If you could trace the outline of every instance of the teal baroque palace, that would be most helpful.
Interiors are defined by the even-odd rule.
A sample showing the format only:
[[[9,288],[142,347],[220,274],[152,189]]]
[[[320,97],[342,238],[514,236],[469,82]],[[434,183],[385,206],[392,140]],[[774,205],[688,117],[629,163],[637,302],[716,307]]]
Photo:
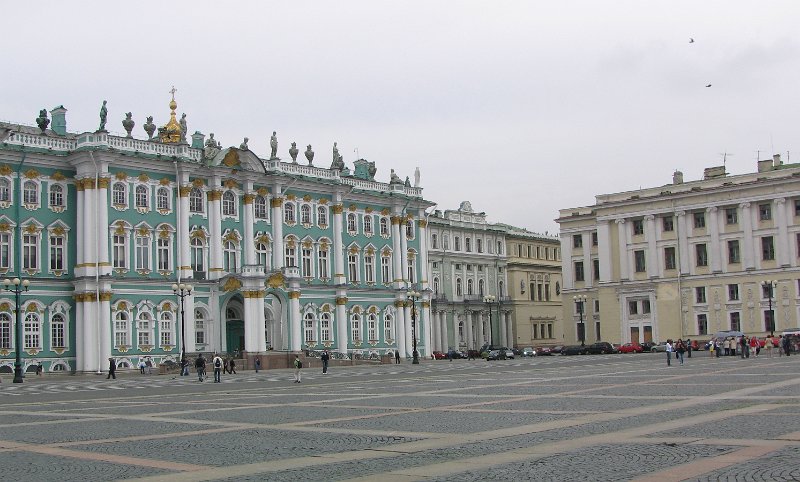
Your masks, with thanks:
[[[331,168],[314,167],[311,145],[305,152],[307,163],[297,164],[298,151],[293,142],[288,163],[277,157],[277,136],[271,138],[272,155],[262,159],[243,145],[227,148],[197,131],[187,141],[185,117],[177,121],[173,96],[169,123],[157,129],[149,117],[144,127],[148,140],[133,139],[131,113],[122,123],[128,135],[111,135],[105,128],[107,110],[104,101],[99,130],[77,134],[66,131],[66,110],[61,105],[49,112],[41,111],[35,128],[0,122],[0,278],[29,280],[29,289],[19,296],[19,336],[14,292],[0,291],[0,371],[9,372],[20,349],[25,371],[41,361],[46,371],[95,372],[105,370],[111,357],[122,367],[134,366],[147,357],[156,364],[180,360],[184,340],[186,352],[225,352],[247,357],[280,351],[329,350],[343,353],[412,355],[412,317],[420,355],[430,356],[430,292],[427,281],[426,209],[434,205],[422,198],[422,189],[394,175],[389,183],[374,181],[375,163],[357,159],[351,172],[334,146]],[[176,283],[191,284],[192,291],[182,305],[171,286]],[[409,288],[422,294],[416,304],[407,297]]]

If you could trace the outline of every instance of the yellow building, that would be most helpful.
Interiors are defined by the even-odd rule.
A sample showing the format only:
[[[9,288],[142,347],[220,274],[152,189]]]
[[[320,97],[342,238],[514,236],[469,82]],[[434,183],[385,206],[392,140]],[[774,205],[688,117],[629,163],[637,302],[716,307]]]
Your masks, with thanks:
[[[682,173],[675,172],[672,183],[660,187],[596,196],[596,205],[559,210],[564,301],[564,332],[566,341],[657,342],[678,338],[707,339],[717,331],[734,330],[761,336],[796,329],[798,322],[800,239],[800,164],[784,165],[777,155],[771,160],[759,162],[757,173],[728,176],[723,166],[705,169],[703,180],[684,182]]]
[[[563,343],[561,288],[561,264],[559,239],[553,236],[535,233],[508,225],[506,230],[508,291],[511,300],[514,340],[515,347],[533,347],[543,345],[554,345]]]

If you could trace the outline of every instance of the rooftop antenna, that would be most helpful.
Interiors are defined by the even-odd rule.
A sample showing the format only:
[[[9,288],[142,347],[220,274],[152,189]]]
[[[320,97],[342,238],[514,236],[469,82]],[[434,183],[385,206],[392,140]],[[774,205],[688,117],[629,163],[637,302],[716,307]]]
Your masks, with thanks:
[[[728,153],[727,150],[724,150],[723,153],[718,154],[721,155],[723,158],[723,167],[725,172],[727,172],[726,166],[727,162],[727,156],[734,156],[734,154],[732,153]]]
[[[773,137],[771,133],[770,134],[770,141],[771,151],[774,156],[775,150],[774,152]]]
[[[356,159],[359,159],[358,150],[357,146],[354,150],[354,151],[356,155]]]

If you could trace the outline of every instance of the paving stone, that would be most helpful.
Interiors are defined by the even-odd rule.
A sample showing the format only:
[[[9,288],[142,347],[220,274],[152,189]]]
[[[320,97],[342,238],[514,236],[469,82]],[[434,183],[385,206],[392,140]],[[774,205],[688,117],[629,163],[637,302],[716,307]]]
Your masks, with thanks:
[[[171,474],[175,472],[166,470],[140,466],[123,464],[111,464],[101,461],[84,460],[70,457],[63,457],[25,452],[11,451],[9,452],[0,452],[0,480],[13,481],[57,482],[72,481],[105,481],[129,478]]]

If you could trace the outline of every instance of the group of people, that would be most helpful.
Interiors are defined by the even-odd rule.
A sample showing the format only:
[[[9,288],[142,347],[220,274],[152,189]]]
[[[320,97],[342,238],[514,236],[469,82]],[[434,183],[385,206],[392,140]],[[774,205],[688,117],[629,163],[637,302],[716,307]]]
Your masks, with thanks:
[[[666,343],[667,362],[667,366],[671,366],[672,353],[674,352],[676,360],[680,365],[684,365],[684,358],[685,354],[688,354],[688,358],[691,358],[692,350],[692,344],[690,339],[673,341],[672,339],[668,339]]]
[[[769,357],[773,357],[774,350],[777,349],[779,356],[790,356],[792,344],[789,336],[779,335],[777,338],[772,335],[768,335],[763,341],[754,336],[749,337],[743,334],[741,337],[714,338],[709,344],[710,356],[736,356],[737,354],[742,358],[749,358],[751,354],[755,357],[759,357],[762,347],[765,349]]]
[[[223,370],[227,373],[235,374],[235,363],[232,358],[223,360],[218,354],[215,354],[210,362],[214,373],[214,383],[221,383],[221,375]],[[198,376],[198,381],[203,382],[207,377],[206,371],[207,361],[201,353],[195,361],[195,366]]]

